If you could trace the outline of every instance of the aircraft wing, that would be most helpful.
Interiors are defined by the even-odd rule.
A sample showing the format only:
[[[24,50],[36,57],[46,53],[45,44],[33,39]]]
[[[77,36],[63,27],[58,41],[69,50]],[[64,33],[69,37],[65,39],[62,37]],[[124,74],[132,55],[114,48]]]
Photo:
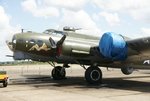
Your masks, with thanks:
[[[110,59],[114,61],[123,61],[127,59],[127,57],[135,55],[141,55],[139,54],[146,55],[150,53],[150,37],[141,38],[135,39],[127,39],[125,38],[121,35],[111,32],[106,32],[108,33],[104,33],[100,40],[99,47],[100,53],[102,53],[102,55],[106,58]]]
[[[127,43],[128,49],[128,53],[129,57],[131,55],[146,54],[150,53],[150,37],[145,37],[145,38],[131,39],[126,41]]]

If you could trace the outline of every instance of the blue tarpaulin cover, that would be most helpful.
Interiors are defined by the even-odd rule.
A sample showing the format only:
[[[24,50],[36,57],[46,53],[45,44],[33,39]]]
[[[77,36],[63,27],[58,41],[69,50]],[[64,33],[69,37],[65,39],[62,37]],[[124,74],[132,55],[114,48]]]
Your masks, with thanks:
[[[124,39],[121,35],[111,32],[106,32],[108,33],[104,33],[102,37],[101,38],[101,39],[99,43],[99,47],[100,51],[104,57],[112,60],[121,61],[125,60],[127,57],[127,45]]]

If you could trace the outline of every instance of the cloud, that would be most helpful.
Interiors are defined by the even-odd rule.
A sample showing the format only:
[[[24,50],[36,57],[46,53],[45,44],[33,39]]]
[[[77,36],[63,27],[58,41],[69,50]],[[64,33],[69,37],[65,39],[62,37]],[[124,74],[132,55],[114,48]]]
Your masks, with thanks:
[[[21,4],[24,10],[27,11],[28,11],[34,15],[34,16],[39,17],[46,17],[44,18],[51,17],[58,17],[59,15],[59,10],[57,8],[50,6],[43,5],[45,4],[40,2],[41,1],[35,0],[26,0],[21,3]]]
[[[28,11],[34,15],[34,16],[39,17],[46,17],[44,18],[53,17],[58,17],[60,15],[60,11],[62,11],[59,9],[63,9],[63,8],[76,11],[81,9],[88,1],[89,0],[78,0],[80,1],[74,0],[24,0],[21,4],[24,10],[27,11]]]
[[[148,8],[145,10],[146,9],[141,9],[137,10],[139,9],[130,11],[131,12],[131,16],[136,20],[139,21],[143,20],[142,21],[146,23],[150,23],[150,7]]]
[[[117,13],[113,13],[112,15],[112,13],[104,12],[100,12],[100,14],[98,15],[103,16],[110,26],[120,25],[118,24],[120,24],[120,20],[118,14]]]
[[[96,22],[99,22],[100,18],[98,14],[97,13],[93,13],[92,15],[92,19]]]
[[[79,28],[80,27],[85,29],[87,29],[81,32],[90,33],[97,32],[101,32],[99,28],[97,26],[95,22],[91,19],[90,15],[89,15],[83,10],[82,10],[87,3],[89,3],[90,0],[24,0],[21,4],[24,10],[25,10],[33,14],[34,16],[39,17],[46,17],[44,18],[53,17],[58,17],[60,20],[60,24],[59,22],[58,26],[64,26],[66,25]],[[91,30],[93,31],[88,31]],[[59,16],[60,15],[62,16]]]
[[[7,14],[6,13],[3,7],[1,5],[0,8],[0,16],[1,14],[0,19],[0,32],[1,38],[0,36],[1,43],[0,43],[2,46],[4,42],[5,44],[5,40],[8,38],[12,37],[13,33],[17,32],[20,28],[20,25],[15,26],[11,26],[10,23],[11,17]]]
[[[96,24],[87,13],[83,10],[78,11],[76,12],[64,9],[63,12],[63,17],[61,19],[60,23],[63,27],[64,25],[68,26],[72,26],[78,28],[82,28],[84,29],[79,31],[79,32],[88,34],[95,35],[99,36],[101,34],[101,30],[98,28]]]
[[[10,27],[9,24],[9,19],[10,19],[8,15],[6,14],[5,13],[5,12],[2,6],[0,6],[0,31],[2,31],[7,28]]]
[[[93,3],[99,7],[100,8],[104,10],[104,9],[108,11],[111,10],[116,11],[120,9],[121,8],[120,1],[118,0],[113,1],[109,0],[93,0]],[[122,1],[123,1],[124,0],[122,0]]]
[[[0,8],[0,37],[1,35],[0,40],[0,50],[1,50],[0,54],[1,58],[0,56],[0,61],[6,61],[11,59],[6,58],[6,55],[11,54],[13,53],[8,49],[8,48],[5,42],[6,40],[10,40],[15,32],[17,32],[20,28],[19,24],[18,26],[11,26],[10,23],[11,17],[7,14],[6,13],[3,7],[1,5]]]
[[[150,36],[150,28],[141,28],[142,37],[143,36]]]
[[[125,13],[130,15],[133,19],[142,21],[144,22],[148,22],[146,21],[150,22],[150,6],[149,8],[150,1],[148,0],[93,0],[94,4],[96,5],[103,10],[111,12],[116,12],[121,14],[122,12],[122,14]]]
[[[90,0],[43,0],[46,5],[49,6],[53,6],[61,8],[63,8],[71,10],[76,10],[74,11],[79,10],[84,7],[84,5]]]
[[[12,28],[9,23],[10,22],[10,18],[5,12],[4,8],[1,6],[0,7],[0,16],[1,14],[0,19],[0,33],[1,37],[0,38],[1,42],[0,45],[2,46],[5,41],[6,38],[10,32]]]
[[[96,5],[101,8],[106,10],[113,11],[126,11],[140,9],[144,9],[148,7],[149,7],[149,5],[150,1],[148,0],[114,0],[116,1],[108,0],[93,0],[93,1],[95,4]]]

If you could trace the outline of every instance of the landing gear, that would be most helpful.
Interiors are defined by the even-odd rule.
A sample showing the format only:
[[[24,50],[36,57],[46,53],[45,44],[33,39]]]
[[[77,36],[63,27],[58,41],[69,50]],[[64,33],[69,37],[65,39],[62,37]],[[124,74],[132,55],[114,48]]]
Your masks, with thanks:
[[[130,66],[125,66],[127,67],[122,67],[121,70],[123,74],[128,75],[133,73],[134,69],[134,68]]]
[[[57,66],[53,68],[52,73],[51,73],[54,80],[60,80],[65,79],[66,75],[66,73],[65,68],[60,66]]]
[[[102,72],[100,68],[97,67],[99,66],[91,66],[87,68],[83,65],[80,66],[82,67],[86,70],[85,73],[85,77],[86,81],[90,84],[98,84],[102,83]],[[51,73],[54,80],[61,80],[66,78],[66,73],[65,68],[71,67],[67,64],[64,64],[62,68],[62,66],[55,66],[55,64],[53,63],[49,63],[50,65],[54,67]]]
[[[87,70],[86,68],[85,74],[85,78],[88,83],[93,84],[100,84],[102,81],[102,74],[101,70],[97,67],[96,66],[93,66],[89,67]]]

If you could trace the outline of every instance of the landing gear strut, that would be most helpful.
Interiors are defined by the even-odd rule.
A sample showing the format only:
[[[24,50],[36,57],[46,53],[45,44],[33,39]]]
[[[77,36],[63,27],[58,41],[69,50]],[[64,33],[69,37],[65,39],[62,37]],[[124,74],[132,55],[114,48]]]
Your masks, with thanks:
[[[100,69],[96,66],[90,66],[92,67],[88,67],[88,68],[85,72],[85,78],[88,83],[93,84],[100,84],[102,81],[102,73]]]
[[[65,68],[60,66],[57,66],[53,68],[52,73],[51,73],[54,80],[60,80],[65,79],[66,75],[66,73]]]

